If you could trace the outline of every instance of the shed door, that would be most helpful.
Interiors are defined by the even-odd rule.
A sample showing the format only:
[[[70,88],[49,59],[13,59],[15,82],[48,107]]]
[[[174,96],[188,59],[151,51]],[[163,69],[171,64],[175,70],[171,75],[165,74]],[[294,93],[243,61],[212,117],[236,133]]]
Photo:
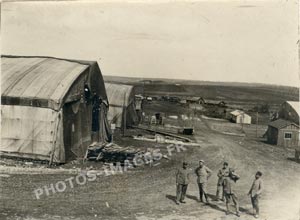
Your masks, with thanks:
[[[241,116],[238,116],[238,121],[239,123],[243,123],[243,116],[239,115]]]

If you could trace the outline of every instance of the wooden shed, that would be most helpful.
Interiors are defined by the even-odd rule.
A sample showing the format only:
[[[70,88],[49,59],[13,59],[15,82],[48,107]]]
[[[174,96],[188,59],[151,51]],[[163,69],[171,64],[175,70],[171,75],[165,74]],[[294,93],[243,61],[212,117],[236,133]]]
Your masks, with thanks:
[[[205,104],[205,100],[201,97],[197,97],[193,96],[195,97],[187,97],[186,100],[187,103],[201,104]]]
[[[268,129],[266,133],[267,135],[267,141],[268,143],[284,147],[291,148],[297,148],[299,145],[299,135],[300,137],[299,127],[296,123],[282,119],[278,119],[278,120],[273,121],[268,124]]]
[[[250,116],[243,111],[239,110],[235,110],[231,112],[230,113],[230,120],[235,123],[240,124],[251,124],[251,116]]]

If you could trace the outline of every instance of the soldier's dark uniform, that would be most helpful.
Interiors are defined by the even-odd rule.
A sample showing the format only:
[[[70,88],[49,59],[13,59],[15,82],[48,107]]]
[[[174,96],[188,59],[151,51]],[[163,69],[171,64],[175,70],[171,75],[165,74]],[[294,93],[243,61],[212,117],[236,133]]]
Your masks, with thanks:
[[[223,189],[223,182],[225,178],[226,177],[230,174],[229,173],[228,163],[223,163],[227,165],[227,167],[222,167],[224,168],[220,169],[217,175],[218,177],[217,189],[216,196],[218,200],[221,200],[221,198],[224,202],[225,198],[225,197]]]

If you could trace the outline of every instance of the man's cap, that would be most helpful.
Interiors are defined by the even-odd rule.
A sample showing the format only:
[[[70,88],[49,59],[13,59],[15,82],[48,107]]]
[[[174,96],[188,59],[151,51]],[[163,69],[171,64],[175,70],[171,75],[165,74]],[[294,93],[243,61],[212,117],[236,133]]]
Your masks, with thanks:
[[[225,161],[223,164],[226,165],[228,165],[228,162]]]
[[[257,175],[262,176],[262,172],[261,171],[257,171],[256,174]]]
[[[204,160],[200,160],[198,161],[204,163]]]
[[[188,163],[184,161],[183,164],[184,165],[188,165]]]

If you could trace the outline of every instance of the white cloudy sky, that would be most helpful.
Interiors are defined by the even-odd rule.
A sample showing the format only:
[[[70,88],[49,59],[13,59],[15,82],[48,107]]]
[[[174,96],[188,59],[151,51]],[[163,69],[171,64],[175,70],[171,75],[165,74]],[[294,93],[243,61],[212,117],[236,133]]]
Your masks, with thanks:
[[[162,1],[126,2],[122,1],[90,2],[71,1],[65,2],[6,2],[2,4],[1,22],[2,54],[27,55],[40,55],[53,56],[76,59],[97,60],[104,74],[138,77],[152,77],[175,78],[218,81],[257,82],[299,86],[298,73],[298,6],[297,0],[284,0],[248,1],[244,0],[226,1]]]

